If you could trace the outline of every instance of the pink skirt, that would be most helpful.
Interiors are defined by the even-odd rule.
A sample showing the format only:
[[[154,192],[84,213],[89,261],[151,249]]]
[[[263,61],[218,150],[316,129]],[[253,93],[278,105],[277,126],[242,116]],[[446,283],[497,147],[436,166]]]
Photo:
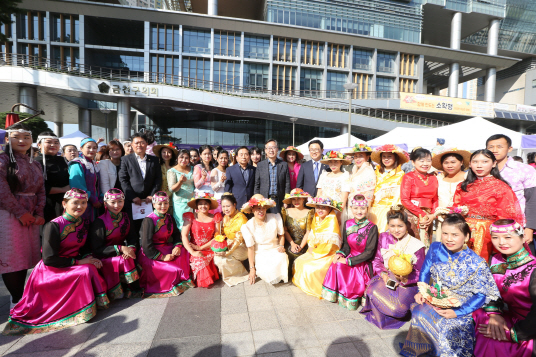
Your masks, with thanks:
[[[166,262],[150,259],[144,253],[142,248],[138,255],[138,266],[140,273],[140,285],[144,290],[144,297],[159,298],[163,297],[178,296],[188,289],[195,286],[190,278],[190,266],[189,261],[190,255],[184,247],[180,246],[181,250],[180,256],[171,261]],[[161,254],[166,255],[171,253],[174,248],[172,244],[166,244],[162,245],[157,245],[156,248]]]
[[[76,325],[88,321],[96,315],[97,308],[108,308],[109,302],[106,293],[106,283],[94,265],[85,264],[62,268],[58,268],[47,266],[41,260],[32,272],[26,285],[24,293],[22,298],[11,311],[9,319],[3,333],[5,335],[32,334],[53,331]]]
[[[124,295],[122,284],[130,284],[139,279],[139,275],[135,264],[135,260],[130,258],[129,259],[125,259],[121,256],[107,258],[101,259],[103,265],[100,272],[106,282],[108,288],[107,293],[108,297],[112,301]]]
[[[322,290],[322,298],[333,303],[338,302],[339,305],[350,310],[355,311],[359,307],[367,285],[370,281],[369,268],[369,262],[364,262],[354,266],[338,263],[332,263],[324,279]]]

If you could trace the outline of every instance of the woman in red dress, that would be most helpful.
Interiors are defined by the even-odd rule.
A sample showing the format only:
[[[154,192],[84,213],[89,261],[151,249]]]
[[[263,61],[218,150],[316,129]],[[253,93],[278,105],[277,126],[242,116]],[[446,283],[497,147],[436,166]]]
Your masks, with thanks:
[[[188,202],[188,206],[196,211],[195,213],[189,212],[183,214],[184,223],[182,233],[184,247],[190,252],[190,264],[194,275],[194,279],[198,287],[208,287],[219,279],[218,271],[214,263],[214,253],[211,249],[211,244],[214,238],[220,231],[220,223],[222,219],[221,213],[212,214],[208,211],[218,208],[218,203],[210,193],[196,192],[195,196]]]

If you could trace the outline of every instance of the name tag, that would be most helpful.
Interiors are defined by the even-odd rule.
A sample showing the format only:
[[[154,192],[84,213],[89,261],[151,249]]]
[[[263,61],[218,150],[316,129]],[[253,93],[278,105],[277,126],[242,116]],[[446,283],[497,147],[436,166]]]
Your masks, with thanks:
[[[420,202],[415,200],[411,200],[411,203],[415,205],[416,206],[420,206]]]

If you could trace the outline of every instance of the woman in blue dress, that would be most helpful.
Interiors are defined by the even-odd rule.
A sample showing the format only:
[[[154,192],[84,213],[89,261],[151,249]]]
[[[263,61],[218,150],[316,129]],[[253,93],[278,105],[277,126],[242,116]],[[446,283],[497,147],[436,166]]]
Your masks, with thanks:
[[[459,300],[460,306],[446,309],[432,306],[429,302],[429,296],[424,296],[419,292],[415,297],[416,302],[411,306],[412,315],[410,328],[400,354],[404,356],[419,356],[423,355],[447,357],[469,357],[473,356],[474,336],[475,332],[472,317],[472,313],[487,303],[500,297],[496,284],[485,260],[477,255],[473,250],[467,248],[465,243],[469,240],[471,231],[469,226],[460,214],[448,214],[443,222],[441,242],[432,243],[428,252],[421,270],[419,281],[429,284],[430,280],[448,290]]]

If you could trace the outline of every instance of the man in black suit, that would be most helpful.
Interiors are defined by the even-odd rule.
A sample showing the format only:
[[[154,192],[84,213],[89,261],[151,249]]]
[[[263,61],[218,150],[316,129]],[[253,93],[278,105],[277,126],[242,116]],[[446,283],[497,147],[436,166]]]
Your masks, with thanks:
[[[263,195],[266,198],[272,199],[276,202],[277,206],[273,207],[268,210],[269,213],[280,213],[282,204],[285,194],[290,193],[290,177],[287,163],[277,157],[278,151],[278,144],[276,140],[270,138],[265,145],[265,152],[267,159],[258,163],[255,178],[255,188],[254,193]]]
[[[148,203],[152,203],[152,196],[159,191],[162,183],[162,175],[158,157],[146,154],[147,145],[147,141],[141,133],[135,133],[132,138],[133,153],[122,157],[119,174],[119,178],[122,189],[125,195],[125,209],[129,214],[132,219],[132,204],[141,205],[142,202]],[[134,228],[138,234],[141,227],[142,219],[137,220],[133,220]]]
[[[250,150],[245,146],[238,148],[236,157],[238,163],[227,168],[226,173],[225,191],[233,194],[237,201],[237,209],[240,210],[244,203],[245,203],[253,196],[255,179],[255,174],[256,168],[249,164],[250,156]]]
[[[309,153],[312,160],[306,162],[302,164],[298,175],[296,187],[302,189],[314,197],[316,197],[318,179],[323,171],[329,171],[329,166],[320,162],[323,154],[323,143],[319,140],[314,140],[309,143]]]

